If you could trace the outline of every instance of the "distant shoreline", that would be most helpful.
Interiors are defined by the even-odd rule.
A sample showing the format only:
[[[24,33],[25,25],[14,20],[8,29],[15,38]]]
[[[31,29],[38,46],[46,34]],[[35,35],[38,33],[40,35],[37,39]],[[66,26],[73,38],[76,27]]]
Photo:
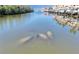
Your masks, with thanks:
[[[55,14],[68,16],[77,17],[79,18],[79,5],[73,5],[67,6],[69,5],[65,6],[67,5],[56,5],[48,8],[44,8],[43,11],[46,12],[52,13]]]
[[[33,12],[33,10],[30,6],[22,5],[0,5],[0,16],[7,15],[12,15],[21,14]]]

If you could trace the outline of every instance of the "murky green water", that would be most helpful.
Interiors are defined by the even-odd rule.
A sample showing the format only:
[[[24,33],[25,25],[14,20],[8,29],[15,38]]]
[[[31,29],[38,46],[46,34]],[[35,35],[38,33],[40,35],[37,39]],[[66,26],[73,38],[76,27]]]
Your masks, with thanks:
[[[68,23],[64,23],[64,24],[60,22],[57,20],[55,19],[60,16],[50,15],[48,15],[44,13],[36,12],[34,12],[32,13],[17,15],[6,16],[0,17],[0,53],[79,53],[79,34],[78,29],[76,29],[68,25],[66,24]]]

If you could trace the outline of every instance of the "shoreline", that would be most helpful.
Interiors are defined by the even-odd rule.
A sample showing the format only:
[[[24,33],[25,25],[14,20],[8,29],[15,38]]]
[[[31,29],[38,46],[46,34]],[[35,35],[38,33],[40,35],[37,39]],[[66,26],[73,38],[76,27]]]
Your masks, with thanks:
[[[31,13],[35,11],[31,11],[31,12],[19,13],[12,14],[8,14],[0,15],[0,17],[5,16],[17,15],[19,15]]]
[[[46,12],[54,14],[62,15],[75,17],[79,18],[79,4],[78,6],[76,5],[72,5],[68,6],[64,5],[55,5],[55,6],[47,8],[45,8],[44,7],[43,12]]]
[[[0,16],[9,15],[14,15],[21,14],[30,13],[34,11],[30,6],[26,6],[24,5],[22,6],[18,5],[20,6],[16,5],[9,5],[11,6],[7,5],[0,5]]]

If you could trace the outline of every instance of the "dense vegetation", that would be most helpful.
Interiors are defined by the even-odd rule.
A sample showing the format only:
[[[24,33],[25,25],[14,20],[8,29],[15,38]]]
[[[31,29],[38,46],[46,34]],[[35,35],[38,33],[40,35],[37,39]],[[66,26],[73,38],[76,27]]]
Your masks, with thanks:
[[[18,14],[31,12],[33,11],[31,7],[30,6],[20,5],[0,5],[0,15],[7,15]]]

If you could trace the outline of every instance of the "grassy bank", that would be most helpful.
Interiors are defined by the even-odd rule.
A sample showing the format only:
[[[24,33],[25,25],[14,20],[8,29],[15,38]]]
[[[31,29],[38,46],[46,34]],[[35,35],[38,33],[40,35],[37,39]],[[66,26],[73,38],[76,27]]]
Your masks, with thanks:
[[[31,12],[33,11],[31,7],[30,6],[22,5],[0,5],[0,15],[10,15],[19,14]]]

